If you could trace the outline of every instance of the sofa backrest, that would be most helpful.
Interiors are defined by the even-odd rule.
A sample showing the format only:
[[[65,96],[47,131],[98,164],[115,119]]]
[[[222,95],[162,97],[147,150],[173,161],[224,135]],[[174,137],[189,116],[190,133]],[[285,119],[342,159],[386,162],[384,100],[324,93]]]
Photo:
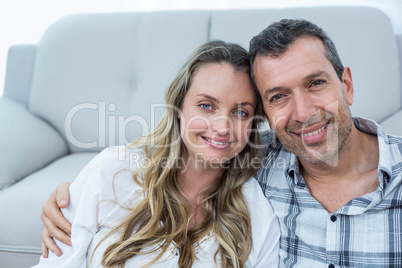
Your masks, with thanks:
[[[309,8],[296,8],[269,10],[232,11],[231,13],[223,11],[213,12],[211,20],[211,38],[220,38],[239,42],[247,48],[250,39],[261,31],[271,23],[286,18],[305,18],[323,28],[334,42],[344,66],[351,67],[355,93],[354,103],[351,108],[353,115],[372,119],[380,122],[402,108],[401,84],[399,60],[397,43],[389,18],[380,10],[369,7],[311,7]]]
[[[97,151],[111,145],[124,143],[137,136],[147,133],[157,124],[163,113],[164,92],[187,56],[197,47],[208,40],[217,39],[239,43],[247,48],[249,40],[272,22],[285,18],[304,18],[318,24],[333,38],[344,64],[351,67],[355,86],[355,103],[352,107],[352,114],[380,121],[401,108],[401,98],[398,55],[395,39],[389,20],[381,11],[367,7],[321,7],[315,8],[249,10],[201,11],[175,11],[140,13],[86,14],[68,16],[55,23],[47,30],[38,44],[32,87],[29,102],[29,109],[50,123],[64,136],[72,152],[87,151]]]

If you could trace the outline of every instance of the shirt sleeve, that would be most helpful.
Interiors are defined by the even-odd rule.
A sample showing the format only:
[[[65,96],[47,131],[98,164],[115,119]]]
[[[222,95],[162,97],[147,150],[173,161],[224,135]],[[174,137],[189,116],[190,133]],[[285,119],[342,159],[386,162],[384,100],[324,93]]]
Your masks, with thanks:
[[[253,178],[244,185],[244,194],[248,204],[251,217],[253,246],[252,251],[245,267],[261,268],[274,267],[279,267],[279,245],[280,233],[279,222],[273,211],[272,207],[265,196],[264,196],[260,187],[256,180]]]
[[[50,252],[48,258],[41,257],[38,265],[34,266],[36,268],[52,268],[56,267],[63,268],[71,267],[78,268],[82,268],[87,267],[87,252],[93,238],[98,229],[98,224],[97,211],[99,203],[101,199],[101,191],[102,175],[101,171],[96,165],[91,162],[80,172],[78,176],[71,185],[69,189],[70,197],[70,202],[67,208],[61,210],[65,217],[72,225],[71,239],[72,243],[72,247],[66,245],[55,239],[57,244],[61,249],[64,255],[57,257],[54,253]]]

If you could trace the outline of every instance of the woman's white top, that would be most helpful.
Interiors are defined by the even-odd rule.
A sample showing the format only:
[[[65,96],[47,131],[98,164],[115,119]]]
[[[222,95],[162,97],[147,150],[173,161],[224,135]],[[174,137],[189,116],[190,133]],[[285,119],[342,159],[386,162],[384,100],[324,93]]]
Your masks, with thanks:
[[[132,177],[132,170],[136,169],[141,162],[143,152],[135,148],[129,149],[122,147],[112,147],[106,149],[93,159],[79,174],[70,187],[70,202],[67,208],[62,210],[63,214],[72,225],[72,248],[56,240],[57,245],[62,249],[63,255],[58,257],[50,251],[48,258],[40,257],[40,263],[33,267],[48,267],[79,268],[88,267],[90,260],[95,248],[103,237],[111,231],[113,227],[131,213],[126,207],[134,207],[143,197],[142,188],[136,184]],[[279,243],[280,231],[278,221],[270,205],[264,196],[256,180],[252,178],[244,185],[242,190],[251,214],[252,236],[253,244],[251,253],[246,263],[246,267],[278,267],[279,259]],[[214,256],[218,246],[217,240],[212,233],[195,245],[196,259],[193,267],[200,267],[204,268],[215,267]],[[177,267],[178,253],[173,246],[151,267]],[[107,247],[119,238],[118,233],[111,236],[104,242],[100,244],[93,257],[90,267],[100,267],[102,256]],[[137,256],[126,262],[126,267],[139,267],[149,262],[157,253]]]

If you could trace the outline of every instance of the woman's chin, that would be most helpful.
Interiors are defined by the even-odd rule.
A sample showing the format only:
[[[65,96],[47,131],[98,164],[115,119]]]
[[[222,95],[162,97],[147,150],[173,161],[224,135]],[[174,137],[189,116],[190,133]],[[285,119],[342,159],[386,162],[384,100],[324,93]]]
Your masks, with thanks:
[[[217,156],[205,156],[203,160],[204,163],[206,168],[219,168],[217,169],[227,168],[230,160],[231,159],[227,157]]]

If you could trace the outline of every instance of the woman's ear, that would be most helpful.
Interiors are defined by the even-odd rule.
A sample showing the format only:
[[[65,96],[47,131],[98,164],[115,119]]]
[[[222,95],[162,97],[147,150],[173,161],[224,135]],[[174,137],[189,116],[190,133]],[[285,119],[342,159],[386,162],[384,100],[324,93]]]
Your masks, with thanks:
[[[179,119],[181,119],[182,112],[181,109],[177,108],[175,108],[176,117]]]

